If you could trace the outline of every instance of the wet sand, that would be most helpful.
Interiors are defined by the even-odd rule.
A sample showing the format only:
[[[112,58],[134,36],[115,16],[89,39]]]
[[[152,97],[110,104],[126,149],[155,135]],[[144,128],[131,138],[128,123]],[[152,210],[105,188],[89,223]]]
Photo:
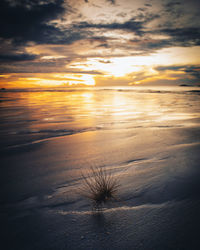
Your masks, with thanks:
[[[85,116],[87,123],[93,118],[99,124],[92,122],[94,130],[82,130],[76,133],[65,133],[70,130],[68,124],[63,133],[51,136],[40,127],[43,134],[37,135],[33,132],[30,138],[19,133],[13,138],[11,134],[7,134],[9,140],[5,141],[5,133],[2,132],[0,190],[1,204],[0,208],[2,245],[2,249],[159,249],[198,249],[200,242],[198,235],[200,230],[199,226],[200,192],[200,170],[199,166],[200,158],[200,136],[198,112],[198,94],[186,95],[181,93],[181,98],[176,105],[181,106],[182,116],[179,110],[175,109],[176,115],[168,111],[164,117],[163,113],[167,108],[166,100],[175,100],[178,96],[156,95],[156,101],[160,106],[150,112],[155,112],[151,120],[148,114],[141,120],[137,117],[131,120],[130,109],[123,105],[127,97],[132,99],[132,94],[127,95],[120,92],[115,92],[110,95],[122,101],[115,114],[121,112],[121,116],[97,117],[95,113]],[[92,166],[103,166],[118,177],[120,185],[117,201],[109,203],[100,211],[94,211],[90,203],[79,191],[83,181],[80,173]],[[3,113],[2,131],[5,131],[6,124],[5,113]],[[191,107],[183,107],[184,100],[191,101]],[[91,98],[85,104],[91,113]],[[54,130],[61,131],[58,122]],[[26,131],[21,124],[20,131]],[[86,94],[86,98],[92,96]],[[106,126],[102,125],[102,119]],[[158,111],[162,113],[156,115]],[[30,131],[34,131],[31,126]],[[50,131],[50,126],[46,130]]]

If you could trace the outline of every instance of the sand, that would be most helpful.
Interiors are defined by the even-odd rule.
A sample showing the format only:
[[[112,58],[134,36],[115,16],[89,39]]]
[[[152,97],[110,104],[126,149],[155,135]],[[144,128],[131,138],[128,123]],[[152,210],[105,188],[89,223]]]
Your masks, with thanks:
[[[40,135],[27,133],[24,123],[19,126],[22,132],[26,130],[26,137],[16,125],[10,126],[19,133],[13,138],[9,132],[5,140],[5,131],[10,131],[6,123],[5,113],[9,106],[3,107],[1,128],[2,134],[1,149],[0,153],[1,157],[0,191],[1,203],[0,209],[1,227],[1,241],[2,249],[128,249],[175,249],[198,249],[200,242],[199,237],[200,181],[200,156],[199,103],[199,92],[169,93],[153,93],[150,99],[157,103],[156,110],[154,105],[149,109],[150,102],[146,102],[147,110],[151,110],[152,118],[144,112],[144,108],[136,111],[141,112],[138,118],[129,113],[136,103],[123,106],[127,99],[135,97],[135,93],[114,91],[108,99],[108,93],[103,101],[107,106],[111,97],[122,100],[114,115],[109,113],[109,108],[114,108],[106,106],[102,117],[95,113],[96,108],[89,106],[98,102],[99,92],[95,96],[94,101],[87,100],[85,110],[89,110],[85,117],[80,116],[76,123],[61,128],[57,120],[56,124],[49,124],[45,133],[40,121]],[[80,188],[83,183],[80,171],[85,171],[92,166],[103,166],[118,177],[120,185],[117,196],[118,200],[106,204],[101,211],[94,211],[89,200],[81,195]],[[92,129],[80,128],[77,124],[90,123]],[[149,97],[149,93],[143,93],[143,98]],[[30,107],[29,116],[34,111]],[[82,92],[77,94],[80,98]],[[22,111],[24,106],[19,106]],[[34,131],[31,126],[29,131]],[[121,112],[120,116],[115,115]],[[37,123],[34,129],[39,126]],[[91,92],[87,92],[87,97]]]

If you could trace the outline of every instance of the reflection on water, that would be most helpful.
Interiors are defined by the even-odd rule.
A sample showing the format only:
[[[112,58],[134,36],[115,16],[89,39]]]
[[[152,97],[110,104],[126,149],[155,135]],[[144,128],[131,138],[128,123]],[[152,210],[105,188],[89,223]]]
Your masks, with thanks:
[[[1,124],[0,122],[1,148],[13,145],[17,145],[26,142],[33,142],[33,141],[52,137],[102,129],[127,129],[140,127],[149,128],[153,127],[188,126],[199,126],[199,113],[200,105],[199,90],[196,91],[192,88],[171,87],[166,89],[160,88],[114,88],[106,89],[98,88],[76,89],[53,91],[20,91],[0,92],[0,110]]]

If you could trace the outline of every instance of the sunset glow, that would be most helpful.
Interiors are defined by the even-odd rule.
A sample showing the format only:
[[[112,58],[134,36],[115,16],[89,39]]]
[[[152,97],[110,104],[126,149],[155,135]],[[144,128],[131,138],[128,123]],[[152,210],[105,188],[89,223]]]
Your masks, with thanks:
[[[122,85],[124,86],[141,84],[178,85],[182,84],[199,85],[200,51],[200,39],[198,5],[195,0],[178,2],[154,0],[133,1],[129,0],[80,0],[76,1],[66,0],[48,0],[40,2],[30,1],[25,4],[20,1],[16,4],[14,0],[3,0],[1,17],[4,27],[0,35],[1,52],[0,65],[0,87],[10,88],[43,87],[84,86]],[[11,24],[16,23],[16,28]],[[18,16],[19,12],[24,14]]]

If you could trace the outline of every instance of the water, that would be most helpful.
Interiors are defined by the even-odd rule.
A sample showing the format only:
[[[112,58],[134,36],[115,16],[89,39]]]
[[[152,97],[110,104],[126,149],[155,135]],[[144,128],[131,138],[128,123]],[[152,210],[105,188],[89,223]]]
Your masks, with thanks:
[[[72,196],[71,186],[75,186],[75,190],[81,183],[81,171],[87,171],[93,166],[103,166],[115,172],[122,180],[122,196],[131,203],[143,205],[147,202],[167,202],[172,199],[182,196],[184,192],[175,191],[174,185],[184,178],[188,181],[192,178],[199,175],[198,164],[200,136],[200,89],[192,87],[147,87],[105,88],[98,88],[70,89],[61,89],[13,90],[0,92],[0,153],[2,160],[2,168],[3,174],[0,180],[0,195],[6,200],[17,200],[23,197],[34,197],[41,193],[45,197],[53,192],[56,204],[62,198],[67,202],[71,202]],[[138,195],[138,199],[133,199],[132,190]],[[66,201],[64,193],[69,193],[68,201]],[[153,189],[157,189],[161,192],[154,193]],[[168,187],[172,192],[164,187],[172,182]],[[181,185],[190,185],[183,182]]]
[[[139,128],[155,128],[186,127],[199,127],[200,109],[200,89],[192,87],[160,87],[94,88],[82,89],[61,89],[47,90],[48,89],[4,91],[0,93],[0,115],[1,119],[0,126],[0,149],[5,149],[11,147],[17,147],[27,144],[40,142],[44,140],[52,139],[59,136],[64,136],[91,131],[105,130],[134,131]]]

